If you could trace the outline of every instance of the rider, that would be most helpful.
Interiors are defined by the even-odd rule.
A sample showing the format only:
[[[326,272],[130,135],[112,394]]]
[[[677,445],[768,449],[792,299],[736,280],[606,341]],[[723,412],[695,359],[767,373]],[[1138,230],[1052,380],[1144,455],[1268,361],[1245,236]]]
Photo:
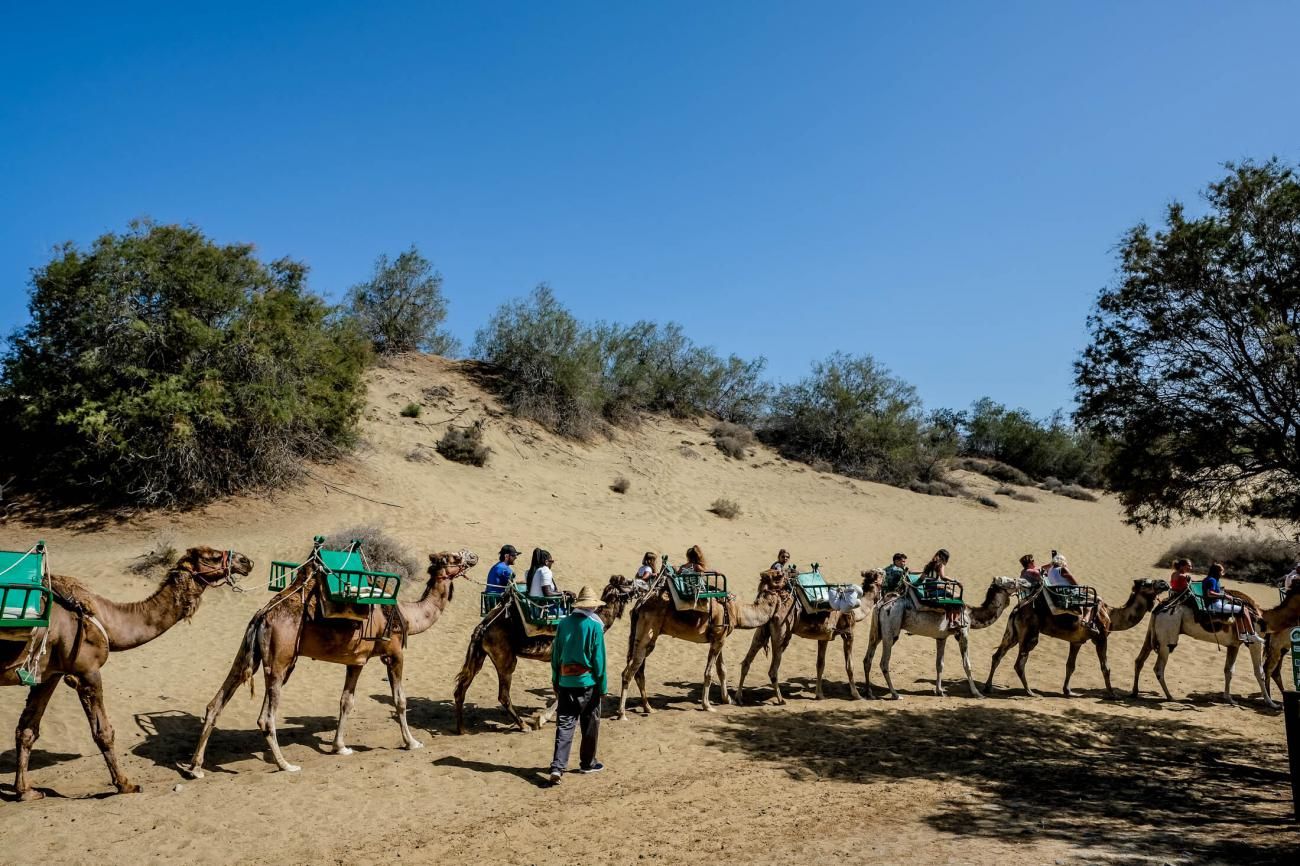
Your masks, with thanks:
[[[780,549],[778,553],[777,558],[770,566],[768,570],[784,572],[788,569],[791,556],[787,549]]]
[[[1225,574],[1224,565],[1215,562],[1209,569],[1205,578],[1201,582],[1204,596],[1208,603],[1207,609],[1214,613],[1232,614],[1236,619],[1239,639],[1244,643],[1264,643],[1263,639],[1255,632],[1249,608],[1244,604],[1237,601],[1222,588],[1221,582]]]
[[[537,598],[563,595],[556,586],[551,568],[555,561],[549,552],[540,548],[535,548],[532,555],[531,564],[526,576],[526,581],[529,595]]]
[[[648,551],[643,555],[643,560],[635,575],[634,583],[641,589],[645,589],[654,578],[658,572],[658,557],[653,551]]]
[[[1065,556],[1054,550],[1050,566],[1044,578],[1044,582],[1050,587],[1076,587],[1080,584],[1070,571]],[[1097,630],[1093,619],[1097,609],[1092,603],[1084,601],[1084,597],[1077,594],[1064,596],[1069,602],[1069,606],[1079,610],[1082,624],[1093,631]]]
[[[906,554],[900,552],[893,555],[891,563],[883,569],[884,579],[881,587],[885,593],[897,593],[902,589],[908,578],[907,559]]]
[[[1042,582],[1042,577],[1041,572],[1036,563],[1035,557],[1032,553],[1023,555],[1019,560],[1022,570],[1020,574],[1020,578],[1027,581],[1036,589]]]
[[[1300,590],[1300,558],[1298,558],[1296,564],[1290,572],[1283,576],[1282,581],[1282,593],[1284,598],[1293,591]]]
[[[948,550],[940,548],[932,557],[921,572],[921,583],[927,586],[928,596],[933,597],[948,597],[949,593],[943,582],[947,580],[946,573],[946,566],[951,559]]]
[[[499,561],[489,571],[487,577],[487,593],[499,594],[506,591],[515,581],[515,573],[511,567],[515,562],[518,556],[518,551],[513,545],[507,544],[499,550]]]
[[[1186,558],[1180,558],[1174,561],[1174,569],[1169,579],[1170,591],[1171,596],[1187,591],[1190,585],[1192,568],[1191,560]]]

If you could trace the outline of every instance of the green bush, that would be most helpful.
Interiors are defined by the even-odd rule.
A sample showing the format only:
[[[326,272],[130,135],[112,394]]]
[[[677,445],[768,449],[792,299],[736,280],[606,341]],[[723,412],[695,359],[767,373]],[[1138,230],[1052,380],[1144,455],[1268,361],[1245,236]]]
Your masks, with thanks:
[[[0,410],[4,411],[6,441],[0,455],[19,476],[50,497],[156,506],[189,505],[243,490],[282,484],[300,474],[302,460],[330,458],[354,442],[356,420],[364,401],[360,380],[369,352],[352,324],[332,318],[330,309],[306,288],[306,266],[284,259],[264,265],[245,244],[218,246],[193,227],[164,226],[143,222],[120,235],[106,234],[85,251],[67,244],[31,278],[30,323],[12,335],[0,378]]]
[[[420,416],[422,409],[421,404],[410,402],[400,410],[400,414],[402,417],[413,418],[417,418]]]
[[[1198,572],[1203,574],[1212,563],[1219,562],[1225,566],[1227,576],[1231,579],[1258,582],[1274,582],[1290,571],[1297,561],[1300,549],[1295,543],[1274,539],[1256,538],[1238,535],[1228,536],[1206,533],[1174,544],[1154,563],[1155,567],[1172,569],[1174,561],[1179,558],[1189,558]]]
[[[963,432],[962,451],[967,455],[994,460],[1006,465],[1011,472],[999,468],[1000,475],[989,474],[997,480],[1020,484],[1030,483],[1024,475],[1036,478],[1055,476],[1071,483],[1097,487],[1101,485],[1101,450],[1094,439],[1066,424],[1059,412],[1043,420],[1035,419],[1022,409],[1012,410],[986,397],[974,403],[969,415],[962,415]],[[1013,478],[1015,471],[1022,474]]]
[[[392,260],[383,254],[377,259],[373,275],[368,281],[353,286],[348,295],[348,309],[363,334],[370,340],[377,354],[388,355],[419,350],[441,355],[456,351],[457,342],[453,336],[440,328],[447,314],[447,303],[442,294],[442,277],[413,246]]]

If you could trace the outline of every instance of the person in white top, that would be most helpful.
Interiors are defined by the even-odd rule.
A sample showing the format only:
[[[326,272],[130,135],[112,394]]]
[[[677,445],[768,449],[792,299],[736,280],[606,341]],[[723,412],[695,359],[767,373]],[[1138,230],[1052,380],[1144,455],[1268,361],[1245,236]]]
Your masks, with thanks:
[[[1078,583],[1069,571],[1065,557],[1053,550],[1052,564],[1047,573],[1046,581],[1049,586],[1074,586]]]
[[[562,594],[556,586],[551,568],[554,563],[554,558],[547,551],[540,548],[535,548],[532,555],[531,565],[527,573],[526,581],[529,595],[536,597],[558,596]]]
[[[657,569],[658,558],[656,554],[652,552],[645,552],[642,563],[635,575],[636,579],[648,582],[657,574],[658,568]]]

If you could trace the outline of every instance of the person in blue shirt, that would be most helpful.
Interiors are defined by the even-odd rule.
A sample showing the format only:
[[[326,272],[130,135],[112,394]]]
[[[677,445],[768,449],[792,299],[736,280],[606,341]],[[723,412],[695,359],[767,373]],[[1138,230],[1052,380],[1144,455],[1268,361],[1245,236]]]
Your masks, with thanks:
[[[1243,643],[1263,643],[1262,639],[1255,632],[1249,608],[1232,597],[1222,588],[1221,581],[1225,574],[1225,567],[1219,563],[1213,563],[1201,583],[1208,610],[1217,613],[1233,614],[1237,621],[1238,636]]]
[[[513,545],[507,544],[499,550],[499,561],[489,571],[487,577],[487,593],[504,593],[515,581],[515,573],[511,567],[515,562],[519,552]]]
[[[597,612],[605,602],[585,585],[574,600],[572,612],[559,623],[552,646],[552,681],[558,700],[555,743],[550,771],[550,783],[559,784],[567,767],[576,728],[580,721],[582,734],[579,773],[601,772],[605,766],[596,759],[600,714],[600,704],[607,687],[604,624]]]

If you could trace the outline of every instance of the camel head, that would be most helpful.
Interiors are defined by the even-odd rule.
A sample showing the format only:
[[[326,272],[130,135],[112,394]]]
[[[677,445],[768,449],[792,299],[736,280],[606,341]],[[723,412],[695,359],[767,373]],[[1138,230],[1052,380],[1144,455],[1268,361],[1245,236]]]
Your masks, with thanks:
[[[1133,580],[1133,594],[1150,599],[1154,599],[1159,594],[1166,592],[1170,589],[1169,584],[1164,579],[1148,579],[1142,578]]]
[[[758,597],[771,594],[782,594],[790,592],[789,579],[788,573],[780,569],[769,569],[759,573]]]
[[[174,570],[186,572],[204,586],[237,585],[239,577],[246,576],[251,573],[254,563],[250,558],[234,550],[220,550],[206,546],[198,546],[187,549],[177,562]]]
[[[633,581],[622,575],[611,575],[608,583],[602,592],[601,597],[607,607],[613,611],[615,618],[620,618],[627,603],[637,597],[640,594]]]
[[[478,563],[478,555],[467,549],[462,549],[458,552],[443,551],[429,554],[429,560],[430,564],[427,570],[431,583],[448,582],[447,597],[450,602],[454,594],[454,584],[450,582],[459,577],[465,576],[468,571]]]
[[[1029,589],[1032,585],[1028,580],[1018,577],[999,576],[994,578],[990,587],[990,591],[1001,590],[1011,595],[1015,595],[1025,590]]]
[[[859,573],[863,579],[862,588],[863,601],[874,604],[879,598],[883,590],[883,581],[884,575],[882,571],[877,569],[871,569]]]

